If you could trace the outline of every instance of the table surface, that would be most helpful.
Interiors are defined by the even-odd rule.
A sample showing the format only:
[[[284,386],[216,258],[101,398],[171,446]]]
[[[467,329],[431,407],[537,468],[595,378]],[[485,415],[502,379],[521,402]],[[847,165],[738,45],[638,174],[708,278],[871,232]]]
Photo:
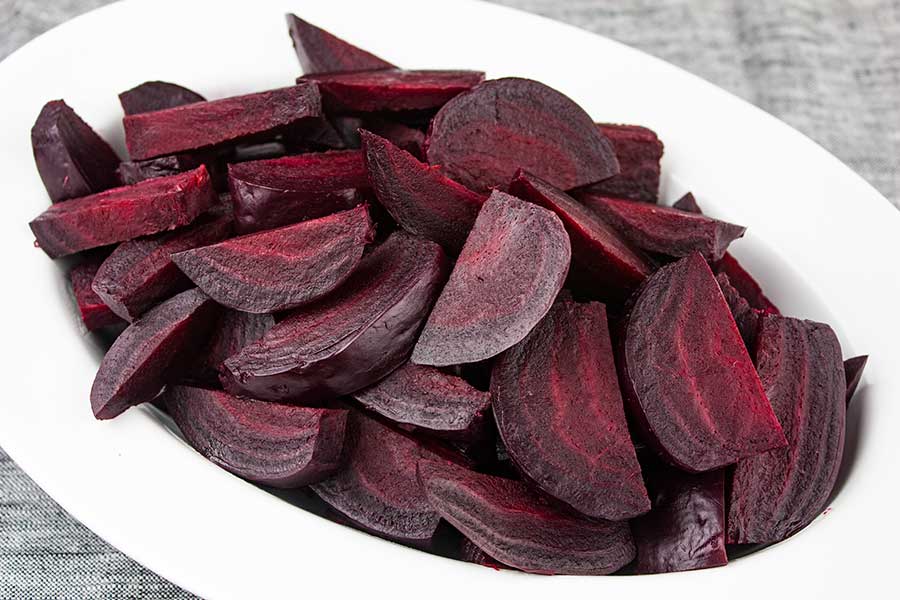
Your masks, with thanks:
[[[796,127],[836,155],[900,207],[900,0],[630,0],[497,0],[503,4],[551,17],[621,41],[674,63],[742,97]],[[132,561],[73,519],[39,488],[0,449],[0,598],[191,598],[189,594]],[[0,60],[48,28],[105,3],[109,0],[0,0]]]

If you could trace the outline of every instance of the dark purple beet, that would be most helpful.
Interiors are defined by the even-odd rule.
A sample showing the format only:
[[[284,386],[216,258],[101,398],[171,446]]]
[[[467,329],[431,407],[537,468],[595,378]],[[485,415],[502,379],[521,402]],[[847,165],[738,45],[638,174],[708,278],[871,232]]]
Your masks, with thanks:
[[[773,543],[783,540],[806,526],[825,509],[839,472],[844,445],[846,414],[846,384],[840,344],[829,325],[772,315],[762,317],[757,343],[756,363],[760,378],[788,442],[787,446],[741,460],[737,464],[731,488],[728,516],[728,543]]]
[[[413,353],[413,363],[435,366],[447,366],[480,361],[495,356],[522,340],[549,310],[563,285],[568,271],[571,254],[569,239],[559,218],[552,212],[495,190],[482,208],[448,281],[424,327]]]
[[[304,119],[286,130],[282,135],[287,152],[283,152],[279,155],[267,156],[260,156],[259,159],[266,158],[273,158],[286,154],[293,154],[314,151],[341,150],[347,148],[343,138],[327,118],[323,116]]]
[[[153,399],[181,365],[202,348],[203,342],[214,324],[219,309],[213,301],[199,290],[193,289],[181,293],[156,307],[134,322],[118,337],[102,360],[91,391],[91,404],[96,419],[111,419],[133,406]]]
[[[359,264],[366,245],[374,238],[374,230],[365,204],[353,209],[284,227],[229,239],[216,244],[183,251],[172,255],[171,260],[201,289],[220,304],[233,309],[258,314],[287,310],[315,301],[340,286]]]
[[[246,346],[258,340],[275,325],[275,318],[270,314],[254,314],[227,309],[223,309],[221,316],[210,337],[209,342],[205,350],[201,355],[197,369],[196,378],[201,381],[218,383],[223,361],[236,354]]]
[[[445,177],[437,168],[423,163],[383,138],[363,130],[361,136],[370,181],[379,202],[403,228],[410,232],[436,241],[452,254],[459,254],[486,198]]]
[[[394,65],[339,38],[329,32],[291,14],[287,14],[286,18],[292,42],[303,72],[309,74],[313,73],[387,69],[394,68]]]
[[[425,152],[429,163],[441,165],[447,175],[474,191],[487,192],[492,188],[506,186],[520,167],[562,189],[569,189],[594,183],[618,174],[619,168],[611,142],[600,132],[586,112],[565,95],[539,82],[517,78],[505,78],[485,82],[451,100],[437,114],[432,122]]]
[[[207,101],[203,96],[189,89],[179,85],[162,81],[148,81],[119,94],[119,100],[125,115],[130,115],[156,111],[194,103]]]
[[[176,228],[188,224],[215,203],[216,196],[204,167],[187,173],[147,181],[136,185],[112,189],[101,193],[53,205],[29,224],[41,248],[53,259],[77,252]]]
[[[368,115],[361,126],[368,131],[385,139],[395,146],[407,152],[420,161],[425,161],[424,149],[426,137],[424,131],[402,123],[373,115]]]
[[[279,488],[295,488],[322,481],[337,471],[340,466],[347,414],[346,410],[299,407],[236,397],[223,392],[192,387],[172,386],[165,392],[165,402],[169,412],[190,445],[213,463],[236,475],[252,482]]]
[[[120,161],[114,150],[61,99],[46,103],[31,130],[31,140],[36,167],[52,202],[94,194],[116,186],[118,182],[116,171]]]
[[[480,548],[470,540],[463,538],[459,551],[459,559],[471,563],[491,568],[497,570],[510,568],[489,556]]]
[[[847,385],[846,396],[846,401],[848,406],[861,380],[863,372],[868,360],[868,355],[863,355],[844,360],[845,377]]]
[[[262,338],[226,361],[222,381],[226,390],[272,400],[287,400],[303,404],[317,403],[354,392],[378,381],[407,360],[418,333],[446,277],[446,257],[438,244],[398,232],[366,256],[348,280],[335,292],[319,302],[296,311],[275,326]]]
[[[590,517],[613,520],[629,519],[651,509],[626,420],[604,305],[597,303],[580,304],[562,297],[525,339],[497,358],[491,377],[491,399],[499,433],[511,459],[523,473],[543,491]]]
[[[702,472],[725,466],[767,450],[785,446],[786,441],[723,295],[705,260],[695,253],[657,271],[643,285],[625,322],[622,381],[631,410],[645,436],[668,462],[690,472]]]
[[[653,203],[657,203],[661,171],[660,163],[663,153],[663,144],[652,130],[641,126],[598,123],[597,127],[611,142],[620,167],[619,174],[587,187],[585,191],[605,196],[609,196]]]
[[[91,285],[102,261],[102,257],[88,259],[71,269],[69,276],[75,301],[82,320],[88,331],[92,331],[120,323],[122,321],[93,290]]]
[[[719,273],[716,278],[725,299],[730,309],[742,338],[750,354],[754,354],[758,328],[762,312],[750,306],[746,299],[732,286],[728,277],[725,273]]]
[[[691,192],[687,192],[673,204],[673,208],[691,213],[702,214],[702,211],[697,202],[695,197]]]
[[[419,475],[429,500],[436,511],[490,556],[509,566],[529,572],[544,574],[595,575],[612,573],[630,562],[635,557],[635,550],[627,522],[614,522],[584,519],[558,509],[521,482],[480,474],[447,461],[422,460],[419,464]]]
[[[148,179],[173,175],[204,166],[212,173],[217,166],[215,157],[208,153],[198,153],[194,154],[178,154],[138,161],[126,161],[121,163],[116,171],[123,185],[132,185]]]

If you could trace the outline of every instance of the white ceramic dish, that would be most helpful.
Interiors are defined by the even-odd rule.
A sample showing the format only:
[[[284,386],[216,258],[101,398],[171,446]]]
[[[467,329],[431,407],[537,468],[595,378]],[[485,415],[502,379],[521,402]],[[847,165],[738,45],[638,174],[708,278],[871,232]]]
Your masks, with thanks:
[[[893,549],[898,530],[893,504],[900,491],[896,437],[900,422],[899,278],[895,262],[900,255],[900,214],[871,187],[820,147],[779,121],[715,87],[668,64],[611,41],[568,26],[491,5],[469,2],[311,2],[260,0],[249,3],[194,1],[121,2],[74,20],[37,39],[0,64],[0,87],[4,90],[0,120],[0,195],[3,199],[0,246],[4,268],[2,293],[4,398],[0,405],[0,444],[55,500],[106,540],[170,580],[206,598],[271,598],[333,592],[353,598],[389,591],[393,598],[519,597],[636,597],[693,598],[702,595],[749,599],[771,594],[787,597],[845,598],[894,585]],[[851,472],[828,514],[791,540],[720,569],[664,576],[615,578],[540,577],[489,570],[420,553],[333,524],[302,511],[208,464],[176,437],[152,409],[136,408],[114,422],[95,422],[87,398],[98,357],[82,333],[68,301],[60,269],[34,248],[26,223],[48,204],[30,155],[29,128],[45,100],[62,97],[122,150],[117,92],[151,78],[179,82],[213,97],[290,84],[298,71],[281,15],[291,9],[396,63],[410,67],[486,69],[489,76],[522,75],[545,81],[577,99],[596,119],[647,124],[666,142],[664,193],[670,200],[689,186],[712,213],[749,226],[751,234],[734,247],[786,312],[834,323],[848,356],[865,351],[873,356],[851,414],[850,436]]]

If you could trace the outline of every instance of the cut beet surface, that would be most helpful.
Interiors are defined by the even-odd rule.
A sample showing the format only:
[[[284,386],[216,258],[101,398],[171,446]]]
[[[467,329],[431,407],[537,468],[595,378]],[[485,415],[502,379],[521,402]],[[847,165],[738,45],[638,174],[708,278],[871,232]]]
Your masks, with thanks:
[[[278,488],[295,488],[318,482],[332,475],[340,467],[347,414],[346,410],[322,409],[292,406],[232,396],[223,392],[192,387],[174,386],[167,390],[164,396],[169,413],[190,445],[213,463],[249,481]]]
[[[861,380],[863,372],[868,360],[868,356],[864,355],[851,358],[844,361],[845,377],[847,385],[846,398],[848,406]]]
[[[52,202],[56,202],[97,193],[118,185],[116,170],[120,161],[114,150],[61,99],[46,103],[31,130],[31,141],[36,167]]]
[[[728,517],[728,543],[773,543],[783,540],[806,526],[824,510],[837,478],[843,453],[846,421],[846,385],[841,349],[836,336],[828,325],[767,314],[762,320],[757,341],[756,362],[759,375],[788,441],[788,446],[741,460],[737,464],[731,488]]]
[[[715,276],[717,281],[734,318],[739,331],[744,341],[749,353],[753,354],[755,350],[756,340],[760,319],[762,312],[750,306],[746,299],[732,286],[728,277],[724,272]]]
[[[91,258],[80,264],[73,267],[69,274],[73,295],[82,320],[88,331],[92,331],[120,323],[121,320],[94,291],[91,286],[102,260]]]
[[[434,109],[442,106],[454,97],[472,88],[484,80],[484,73],[479,71],[427,70],[412,70],[390,69],[386,70],[309,74],[297,79],[298,83],[313,81],[317,83],[322,96],[322,105],[329,113],[415,110]]]
[[[436,511],[491,557],[509,566],[529,572],[544,574],[595,575],[612,573],[629,563],[635,557],[635,550],[627,522],[612,522],[583,519],[558,509],[521,482],[480,474],[449,462],[423,460],[419,464],[419,475],[429,500]]]
[[[227,143],[235,143],[266,134],[273,134],[305,118],[321,116],[321,100],[317,87],[311,84],[299,84],[295,86],[206,102],[200,102],[163,110],[126,116],[124,120],[127,147],[132,160],[140,160],[166,155],[201,150]]]
[[[77,252],[175,228],[189,223],[215,203],[216,196],[204,167],[190,172],[165,178],[154,179],[132,186],[118,188],[54,205],[29,223],[40,247],[53,259]]]
[[[579,304],[562,297],[524,340],[500,356],[495,362],[491,378],[492,404],[499,432],[510,458],[527,477],[545,492],[590,517],[612,520],[628,519],[649,511],[650,504],[626,421],[604,306],[599,303]]]
[[[480,361],[497,355],[523,339],[548,311],[563,285],[568,271],[571,254],[569,238],[559,218],[553,212],[495,190],[483,206],[447,283],[426,323],[413,353],[413,363],[435,366],[447,366]]]
[[[351,276],[339,289],[319,302],[298,310],[275,326],[262,338],[226,361],[222,381],[226,390],[265,399],[294,401],[301,404],[317,403],[354,392],[378,381],[407,360],[418,333],[446,277],[446,257],[438,244],[398,232],[368,254]]]
[[[375,235],[365,204],[350,210],[280,228],[239,237],[173,254],[172,261],[200,288],[217,302],[232,309],[259,314],[286,310],[312,302],[332,291],[347,279],[360,262],[366,245]]]
[[[286,18],[292,42],[303,72],[307,74],[327,72],[337,72],[371,70],[395,68],[394,65],[337,37],[329,32],[314,25],[292,14],[287,14]]]
[[[223,361],[236,354],[246,346],[258,340],[276,324],[273,316],[269,314],[255,314],[232,310],[224,309],[210,337],[208,345],[201,356],[197,369],[196,378],[201,381],[218,383]]]
[[[119,94],[119,100],[125,114],[130,115],[156,111],[194,103],[207,101],[203,96],[189,89],[176,84],[162,81],[148,81]]]
[[[380,203],[403,228],[410,232],[433,240],[439,243],[449,252],[455,255],[461,250],[485,198],[446,177],[436,168],[423,163],[383,138],[363,130],[361,135],[370,181]]]
[[[229,185],[234,202],[236,227],[242,234],[320,217],[357,206],[361,201],[356,189],[369,186],[364,156],[361,151],[337,151],[309,154],[236,164],[229,166]]]
[[[507,185],[520,167],[562,189],[569,189],[594,183],[618,174],[619,168],[611,142],[602,134],[585,111],[563,94],[539,82],[515,77],[487,81],[448,102],[437,114],[432,122],[426,148],[427,162],[442,166],[448,176],[475,191],[484,192]]]
[[[652,130],[641,126],[599,123],[597,127],[612,143],[620,168],[620,174],[588,187],[586,191],[601,195],[657,203],[661,171],[660,161],[663,154],[663,144]]]
[[[91,404],[96,419],[112,419],[130,407],[153,399],[167,382],[187,360],[200,350],[215,321],[219,309],[211,299],[199,290],[193,289],[184,292],[159,305],[129,326],[116,340],[102,360],[91,391]]]
[[[646,438],[667,461],[687,471],[700,472],[715,469],[770,449],[784,447],[786,441],[723,295],[705,260],[695,253],[659,270],[647,280],[639,292],[625,324],[621,379],[633,414]]]

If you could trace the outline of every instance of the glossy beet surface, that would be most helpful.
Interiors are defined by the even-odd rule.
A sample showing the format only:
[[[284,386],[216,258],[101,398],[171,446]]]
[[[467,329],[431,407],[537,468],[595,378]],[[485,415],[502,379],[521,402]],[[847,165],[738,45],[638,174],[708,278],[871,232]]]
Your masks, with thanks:
[[[83,323],[88,330],[92,331],[116,324],[121,323],[121,320],[94,291],[91,286],[102,261],[102,257],[92,257],[77,265],[70,270],[69,277],[73,295]]]
[[[619,174],[587,187],[587,191],[601,195],[657,203],[661,171],[660,163],[663,153],[663,145],[653,130],[637,125],[624,125],[600,123],[596,126],[612,143],[620,168]]]
[[[119,100],[125,114],[130,115],[156,111],[199,102],[207,100],[201,95],[180,85],[162,81],[148,81],[119,94]]]
[[[393,68],[394,65],[337,37],[329,32],[291,14],[286,15],[290,37],[302,69],[304,73],[339,72]]]

